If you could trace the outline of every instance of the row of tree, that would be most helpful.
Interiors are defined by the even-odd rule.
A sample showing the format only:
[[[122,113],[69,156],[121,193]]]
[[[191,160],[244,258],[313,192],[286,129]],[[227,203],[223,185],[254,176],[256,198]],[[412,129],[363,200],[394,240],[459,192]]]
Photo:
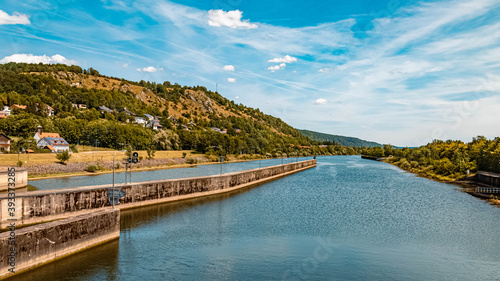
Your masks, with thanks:
[[[395,148],[389,145],[382,147],[376,147],[363,150],[363,154],[376,157],[388,157],[387,161],[391,162],[404,169],[412,171],[436,178],[445,180],[450,179],[459,179],[464,177],[479,170],[500,173],[500,137],[490,140],[482,136],[478,136],[468,143],[450,140],[446,141],[436,140],[424,146],[416,148]]]

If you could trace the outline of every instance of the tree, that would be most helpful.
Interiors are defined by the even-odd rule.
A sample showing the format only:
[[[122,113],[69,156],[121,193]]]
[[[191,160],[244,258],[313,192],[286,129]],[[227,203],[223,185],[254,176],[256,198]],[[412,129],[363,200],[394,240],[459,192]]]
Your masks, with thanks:
[[[66,164],[64,163],[69,160],[71,156],[67,150],[66,150],[62,152],[57,154],[56,157],[62,164]]]

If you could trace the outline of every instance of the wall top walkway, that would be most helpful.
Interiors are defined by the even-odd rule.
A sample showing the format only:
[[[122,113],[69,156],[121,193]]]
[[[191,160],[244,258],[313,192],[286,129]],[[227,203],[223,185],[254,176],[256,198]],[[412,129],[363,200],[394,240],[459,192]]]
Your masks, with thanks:
[[[297,165],[295,164],[299,163],[303,163],[312,162],[316,163],[316,160],[307,160],[303,161],[285,164],[247,170],[221,174],[195,177],[172,179],[158,180],[142,182],[135,182],[127,184],[122,183],[118,184],[115,184],[115,188],[128,187],[133,186],[137,186],[152,183],[163,183],[172,182],[193,180],[200,179],[206,179],[231,176],[234,175],[243,174],[257,171],[262,170],[266,170],[270,169],[284,166],[284,167]],[[34,191],[15,194],[17,198],[41,196],[53,194],[61,194],[75,192],[88,191],[104,189],[112,188],[114,186],[111,184],[104,185],[100,185],[88,186],[72,188],[62,189],[46,190]],[[8,194],[0,194],[0,199],[8,199]]]

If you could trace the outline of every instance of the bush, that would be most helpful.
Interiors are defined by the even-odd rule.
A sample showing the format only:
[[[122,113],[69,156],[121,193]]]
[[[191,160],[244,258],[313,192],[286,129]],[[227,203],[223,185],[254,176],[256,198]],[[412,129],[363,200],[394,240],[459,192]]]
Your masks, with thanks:
[[[17,163],[17,167],[22,167],[23,166],[23,162],[22,161],[18,161]]]
[[[78,150],[76,145],[75,144],[71,144],[70,146],[70,150],[74,153],[78,153]]]
[[[88,165],[85,169],[85,171],[93,173],[97,171],[98,171],[98,167],[95,165]]]
[[[183,155],[182,158],[186,158],[187,153],[183,152],[182,155]]]
[[[186,160],[188,164],[194,164],[198,163],[198,159],[190,157],[189,156]]]
[[[62,164],[66,164],[64,163],[69,160],[71,156],[67,150],[66,150],[62,152],[57,154],[56,157]]]

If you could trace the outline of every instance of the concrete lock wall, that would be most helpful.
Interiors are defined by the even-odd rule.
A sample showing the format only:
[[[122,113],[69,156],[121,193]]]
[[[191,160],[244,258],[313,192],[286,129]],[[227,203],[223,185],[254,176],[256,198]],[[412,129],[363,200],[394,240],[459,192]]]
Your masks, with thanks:
[[[20,188],[26,186],[28,183],[28,173],[26,169],[18,168],[16,166],[15,171],[15,189]],[[8,169],[6,168],[0,168],[0,191],[3,191],[8,190],[9,176]],[[14,180],[10,180],[11,183]]]
[[[6,232],[0,233],[0,278],[5,277],[12,274],[12,266],[14,266],[15,273],[55,260],[84,249],[118,238],[120,233],[120,214],[118,209],[107,208],[102,210],[96,210],[92,213],[73,217],[58,221],[50,222]],[[15,251],[11,250],[12,245],[9,241],[9,237],[15,237]]]
[[[119,200],[119,208],[128,208],[196,197],[226,192],[277,177],[293,173],[316,166],[316,160],[309,160],[299,162],[220,175],[180,179],[176,179],[116,185],[115,188],[120,189],[125,192],[125,196]],[[75,213],[84,213],[100,208],[110,206],[108,191],[113,185],[101,185],[103,186],[84,187],[60,190],[30,192],[17,195],[15,203],[18,224],[27,224],[66,217]],[[8,226],[7,197],[3,195],[0,199],[1,210],[0,214],[1,228]]]
[[[495,187],[500,187],[500,175],[498,174],[491,173],[479,171],[476,175],[476,181],[480,182],[481,183]]]

